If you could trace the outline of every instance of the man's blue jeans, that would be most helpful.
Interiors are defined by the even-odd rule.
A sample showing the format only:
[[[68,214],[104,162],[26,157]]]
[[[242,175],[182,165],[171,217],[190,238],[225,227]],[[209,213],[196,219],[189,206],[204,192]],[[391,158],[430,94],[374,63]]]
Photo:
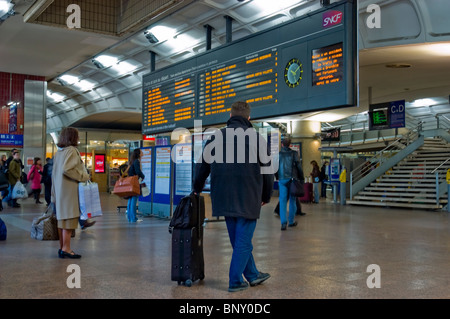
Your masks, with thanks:
[[[290,179],[280,179],[279,182],[279,203],[280,221],[282,225],[287,223],[286,215],[287,211],[287,202],[289,199],[289,224],[293,224],[295,221],[295,216],[297,209],[296,200],[295,196],[290,195],[289,189],[290,183]]]
[[[239,286],[243,281],[242,274],[248,282],[250,282],[256,279],[259,273],[256,267],[252,252],[253,247],[252,244],[252,239],[256,225],[257,219],[253,220],[240,217],[225,217],[227,227],[231,244],[233,248],[233,252],[229,272],[229,286],[232,287]]]
[[[136,222],[137,220],[137,215],[136,217],[137,211],[136,207],[139,196],[132,196],[132,197],[128,199],[127,210],[127,218],[129,222]]]

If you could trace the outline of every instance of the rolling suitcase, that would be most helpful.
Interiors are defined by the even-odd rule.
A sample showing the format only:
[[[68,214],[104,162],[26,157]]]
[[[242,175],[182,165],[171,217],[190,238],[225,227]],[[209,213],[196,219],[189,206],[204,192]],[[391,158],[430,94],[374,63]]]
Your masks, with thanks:
[[[299,197],[299,200],[304,203],[309,203],[313,202],[313,184],[311,183],[304,183],[304,195],[301,197]]]
[[[203,226],[205,215],[204,197],[192,194],[182,199],[174,213],[169,230],[172,235],[172,256],[171,279],[179,284],[184,283],[184,285],[190,287],[195,280],[204,280],[203,232]]]

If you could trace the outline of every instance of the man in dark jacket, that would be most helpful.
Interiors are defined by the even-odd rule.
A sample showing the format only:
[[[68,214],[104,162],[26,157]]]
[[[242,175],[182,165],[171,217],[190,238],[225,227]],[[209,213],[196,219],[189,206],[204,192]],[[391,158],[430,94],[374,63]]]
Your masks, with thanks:
[[[268,279],[271,275],[257,271],[252,252],[252,239],[257,220],[260,216],[261,207],[270,201],[273,184],[273,173],[262,174],[269,164],[267,160],[267,143],[256,131],[249,122],[250,116],[250,105],[245,102],[236,102],[232,104],[230,118],[227,123],[227,127],[217,131],[204,147],[201,163],[196,164],[196,173],[194,183],[194,192],[198,194],[202,191],[206,179],[211,173],[211,196],[213,216],[224,216],[233,250],[229,274],[229,287],[228,291],[233,292],[248,288],[248,283],[243,280],[242,274],[253,287]]]
[[[297,204],[296,197],[290,194],[289,189],[292,177],[299,179],[302,183],[304,180],[304,176],[297,153],[297,152],[289,148],[291,141],[290,137],[285,137],[282,142],[282,148],[279,154],[279,168],[276,176],[279,182],[279,193],[281,230],[286,230],[287,222],[286,216],[287,210],[287,203],[289,199],[289,215],[288,219],[290,227],[294,227],[298,224],[295,220],[295,215],[297,211]]]

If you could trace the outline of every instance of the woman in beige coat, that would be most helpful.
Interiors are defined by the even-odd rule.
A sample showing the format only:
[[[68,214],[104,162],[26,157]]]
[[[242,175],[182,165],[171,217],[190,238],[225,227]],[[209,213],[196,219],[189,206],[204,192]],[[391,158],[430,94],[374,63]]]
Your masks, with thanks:
[[[90,177],[82,161],[81,157],[77,148],[79,136],[77,129],[69,127],[62,130],[59,137],[58,145],[58,150],[54,157],[53,163],[52,180],[52,202],[55,203],[56,214],[58,222],[58,229],[60,241],[60,249],[58,252],[59,258],[80,258],[81,256],[72,251],[70,244],[72,232],[78,227],[80,211],[78,196],[78,183],[88,181]]]

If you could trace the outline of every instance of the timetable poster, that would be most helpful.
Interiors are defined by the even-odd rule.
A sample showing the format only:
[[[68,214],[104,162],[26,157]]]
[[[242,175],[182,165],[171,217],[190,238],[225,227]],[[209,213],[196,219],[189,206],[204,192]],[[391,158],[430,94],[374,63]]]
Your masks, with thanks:
[[[171,147],[160,147],[156,149],[155,174],[155,193],[159,194],[170,195],[170,183],[171,161]]]
[[[144,182],[149,189],[152,189],[151,177],[152,175],[152,148],[144,148],[142,149],[143,155],[141,159],[142,172],[144,173],[145,177],[143,182]],[[151,197],[151,194],[148,196],[147,197]]]
[[[175,155],[175,195],[189,195],[192,190],[192,144],[177,144],[174,149]]]

